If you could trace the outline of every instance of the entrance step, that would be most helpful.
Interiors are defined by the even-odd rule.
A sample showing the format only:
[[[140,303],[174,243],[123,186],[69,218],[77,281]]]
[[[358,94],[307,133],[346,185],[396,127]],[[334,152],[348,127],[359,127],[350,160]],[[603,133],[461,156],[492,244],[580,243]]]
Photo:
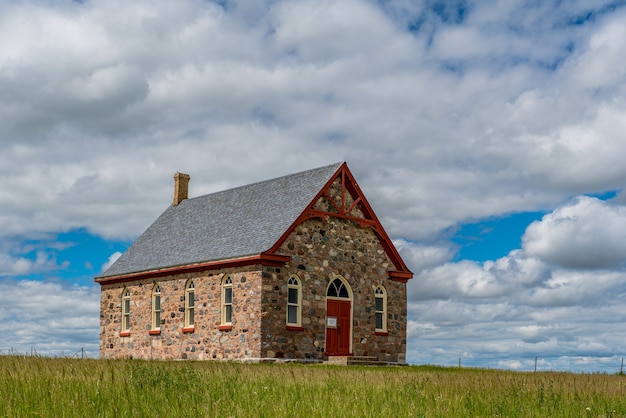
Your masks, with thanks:
[[[365,365],[386,366],[387,362],[379,361],[377,357],[369,356],[353,356],[348,358],[347,363],[349,365]]]
[[[328,356],[328,360],[324,362],[325,364],[334,365],[347,365],[348,363],[348,358],[351,356]]]
[[[381,366],[385,366],[388,364],[383,361],[379,361],[377,357],[371,356],[329,356],[327,361],[323,362],[326,364],[333,365],[366,365]]]

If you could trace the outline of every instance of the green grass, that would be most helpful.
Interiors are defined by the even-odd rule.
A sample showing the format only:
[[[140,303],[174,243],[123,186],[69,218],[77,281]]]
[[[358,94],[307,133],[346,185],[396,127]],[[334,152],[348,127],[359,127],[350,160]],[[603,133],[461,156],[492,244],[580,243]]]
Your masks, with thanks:
[[[559,373],[528,373],[475,369],[440,368],[430,366],[408,367],[357,367],[286,364],[251,364],[181,361],[173,362],[77,359],[11,356],[0,356],[0,416],[15,417],[198,417],[230,416],[235,417],[460,417],[626,417],[626,376]]]

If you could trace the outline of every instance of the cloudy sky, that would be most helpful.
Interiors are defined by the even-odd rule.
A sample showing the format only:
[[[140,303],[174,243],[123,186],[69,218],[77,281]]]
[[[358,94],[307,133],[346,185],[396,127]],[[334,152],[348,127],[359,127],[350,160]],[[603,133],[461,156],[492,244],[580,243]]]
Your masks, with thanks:
[[[415,276],[409,283],[408,361],[415,364],[468,365],[526,370],[541,369],[618,372],[626,334],[626,115],[626,2],[606,0],[536,1],[510,0],[472,1],[403,0],[135,1],[0,0],[0,350],[70,355],[83,349],[98,356],[99,287],[92,280],[171,203],[175,171],[191,174],[191,197],[345,160]]]

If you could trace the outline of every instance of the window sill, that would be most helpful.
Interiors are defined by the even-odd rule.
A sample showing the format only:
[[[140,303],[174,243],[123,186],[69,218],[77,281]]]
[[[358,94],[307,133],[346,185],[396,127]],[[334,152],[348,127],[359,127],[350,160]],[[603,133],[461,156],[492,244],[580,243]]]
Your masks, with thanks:
[[[223,331],[231,330],[232,328],[232,324],[223,324],[218,326],[218,330]]]
[[[121,337],[129,337],[130,335],[130,331],[126,331],[124,332],[120,332],[119,335]]]
[[[305,328],[300,326],[296,326],[288,325],[286,326],[286,330],[293,331],[304,331]]]
[[[385,331],[376,331],[375,334],[377,336],[388,336],[389,334],[389,332]]]
[[[183,327],[182,330],[183,333],[193,333],[195,330],[194,326],[189,326],[191,327]]]
[[[149,335],[159,335],[161,334],[161,330],[159,329],[153,329],[148,331]]]

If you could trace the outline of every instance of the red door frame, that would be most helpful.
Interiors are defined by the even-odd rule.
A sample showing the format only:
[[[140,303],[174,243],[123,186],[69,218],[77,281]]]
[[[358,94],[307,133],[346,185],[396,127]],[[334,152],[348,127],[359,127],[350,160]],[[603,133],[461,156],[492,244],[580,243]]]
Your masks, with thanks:
[[[331,356],[348,356],[353,354],[350,352],[351,344],[351,299],[327,299],[326,322],[326,355]],[[334,322],[331,318],[335,318]]]

